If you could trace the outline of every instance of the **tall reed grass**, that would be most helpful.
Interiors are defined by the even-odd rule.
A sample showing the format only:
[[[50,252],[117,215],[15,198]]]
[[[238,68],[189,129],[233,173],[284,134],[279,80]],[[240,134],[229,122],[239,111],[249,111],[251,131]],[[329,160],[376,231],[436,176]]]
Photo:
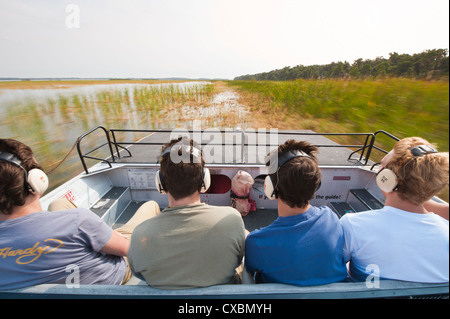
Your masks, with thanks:
[[[119,89],[113,87],[87,94],[83,93],[67,94],[60,93],[52,97],[37,99],[18,99],[10,102],[6,105],[0,105],[0,137],[5,138],[15,138],[31,146],[39,162],[47,169],[52,168],[67,154],[78,136],[92,128],[99,125],[110,128],[153,129],[172,127],[179,125],[183,126],[183,118],[182,114],[174,116],[174,121],[168,122],[167,110],[177,114],[182,112],[183,107],[190,106],[198,107],[207,106],[215,93],[214,85],[206,83],[192,83],[185,85],[178,83],[167,83],[150,85],[141,84]],[[67,160],[51,177],[51,190],[82,170],[75,151]],[[142,134],[137,133],[124,136],[127,141],[141,139]],[[101,157],[108,154],[92,154]]]
[[[302,80],[281,82],[265,81],[235,81],[228,83],[238,88],[241,92],[255,94],[265,102],[266,107],[285,111],[289,114],[299,115],[304,118],[321,120],[330,123],[329,127],[336,131],[342,124],[342,131],[365,132],[373,132],[379,130],[385,130],[401,138],[409,136],[420,136],[438,145],[441,151],[448,151],[449,133],[449,83],[442,81],[425,81],[406,79],[387,79],[383,80]]]

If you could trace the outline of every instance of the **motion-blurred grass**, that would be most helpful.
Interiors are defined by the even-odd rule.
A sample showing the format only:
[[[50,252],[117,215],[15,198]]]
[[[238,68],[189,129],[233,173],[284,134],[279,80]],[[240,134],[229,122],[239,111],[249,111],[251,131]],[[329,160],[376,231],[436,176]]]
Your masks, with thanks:
[[[448,151],[449,133],[449,83],[445,81],[425,81],[406,79],[387,79],[383,80],[302,80],[277,82],[271,81],[233,81],[228,84],[237,87],[241,90],[260,94],[265,99],[269,101],[268,107],[282,109],[291,114],[299,114],[303,117],[329,121],[333,129],[342,125],[347,133],[349,129],[353,132],[373,132],[379,130],[385,130],[400,138],[411,136],[420,136],[439,146],[439,151]]]
[[[283,114],[285,122],[290,129],[312,129],[322,133],[351,133],[360,132],[367,133],[383,130],[392,134],[401,139],[410,136],[421,136],[438,147],[439,151],[449,151],[449,81],[428,81],[397,78],[379,80],[330,80],[262,81],[231,81],[227,84],[238,89],[243,96],[247,95],[246,100],[251,101],[254,108],[266,114]],[[385,138],[377,138],[377,145],[388,151],[393,147],[393,141]],[[449,201],[449,192],[448,187],[438,195],[444,200]],[[383,153],[378,153],[372,160],[377,161],[381,160]],[[295,119],[295,128],[289,120],[290,116]],[[350,142],[350,140],[340,139],[336,142]]]

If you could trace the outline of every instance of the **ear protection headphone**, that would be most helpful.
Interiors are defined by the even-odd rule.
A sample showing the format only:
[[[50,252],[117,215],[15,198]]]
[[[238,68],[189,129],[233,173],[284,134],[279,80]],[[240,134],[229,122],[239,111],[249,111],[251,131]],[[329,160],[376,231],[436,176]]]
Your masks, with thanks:
[[[49,184],[48,178],[46,174],[41,170],[36,168],[31,170],[27,172],[22,166],[22,161],[13,154],[5,152],[0,152],[0,161],[8,162],[20,168],[24,171],[25,175],[25,183],[27,184],[27,188],[29,192],[35,195],[43,195],[47,189]]]
[[[309,155],[302,151],[298,150],[291,150],[283,153],[279,156],[277,151],[274,152],[266,158],[266,166],[273,165],[276,156],[278,156],[277,172],[277,182],[276,180],[277,185],[274,185],[272,178],[268,174],[266,177],[264,183],[264,192],[267,197],[271,200],[275,200],[277,198],[278,172],[281,167],[288,162],[293,159],[299,157],[306,157],[312,159]],[[320,183],[319,185],[318,189],[320,187]]]
[[[159,163],[163,156],[169,153],[173,150],[178,153],[180,149],[188,154],[191,154],[197,159],[200,164],[201,162],[201,152],[198,148],[188,145],[181,145],[177,144],[165,149],[161,154],[158,160]],[[200,192],[205,193],[211,185],[211,178],[209,169],[203,166],[202,171],[202,182]],[[155,182],[157,190],[162,194],[166,194],[167,188],[165,187],[161,171],[159,169],[155,176]],[[191,152],[192,149],[192,153]]]
[[[398,187],[398,178],[397,174],[388,168],[382,168],[377,174],[376,178],[376,182],[378,186],[383,192],[388,193],[395,191]],[[414,158],[426,155],[432,153],[438,153],[438,151],[432,147],[427,145],[420,145],[409,149],[414,156]]]

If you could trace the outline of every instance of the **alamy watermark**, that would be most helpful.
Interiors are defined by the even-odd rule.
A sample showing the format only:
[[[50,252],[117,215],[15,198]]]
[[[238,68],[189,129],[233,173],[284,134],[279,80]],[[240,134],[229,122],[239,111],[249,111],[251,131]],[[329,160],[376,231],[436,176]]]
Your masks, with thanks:
[[[267,154],[277,148],[279,144],[278,137],[278,129],[274,128],[268,130],[264,128],[240,130],[230,129],[220,130],[216,128],[208,128],[201,131],[200,120],[193,120],[193,129],[178,128],[171,131],[170,140],[176,139],[180,137],[184,137],[192,140],[197,143],[197,148],[202,150],[203,155],[207,163],[237,163],[260,164],[265,164]],[[179,141],[179,147],[172,147],[170,154],[171,161],[176,164],[181,162],[185,163],[196,162],[198,158],[192,148],[183,146],[183,141]],[[269,174],[276,172],[278,158],[275,156],[269,167]],[[194,155],[192,159],[190,155]]]
[[[65,9],[65,12],[69,14],[66,16],[65,23],[66,27],[70,29],[76,29],[80,28],[80,7],[76,4],[71,3],[73,4],[68,4]]]
[[[69,264],[71,265],[66,266],[65,273],[69,273],[66,279],[65,283],[67,288],[80,288],[80,270],[79,266],[74,264]]]
[[[366,278],[365,283],[367,288],[380,288],[380,270],[378,265],[374,264],[368,264],[365,270],[369,275]]]

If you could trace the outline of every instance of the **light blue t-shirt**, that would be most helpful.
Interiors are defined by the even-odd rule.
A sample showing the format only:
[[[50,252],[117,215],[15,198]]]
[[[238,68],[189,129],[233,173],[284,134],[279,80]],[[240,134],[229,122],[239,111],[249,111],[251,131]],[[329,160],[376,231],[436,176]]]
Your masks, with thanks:
[[[306,286],[311,285],[318,285],[345,280],[347,276],[347,271],[343,256],[343,246],[344,240],[342,228],[336,215],[327,207],[316,207],[312,206],[309,210],[302,214],[286,217],[280,217],[267,227],[254,231],[247,236],[246,243],[245,263],[247,271],[251,272],[260,271],[264,282],[275,282]]]
[[[126,261],[121,257],[105,254],[100,251],[112,236],[112,229],[107,225],[96,215],[87,209],[78,208],[69,210],[50,212],[37,212],[21,217],[0,222],[0,289],[16,289],[44,283],[68,283],[75,284],[74,277],[75,271],[79,279],[79,284],[121,284],[126,272]]]
[[[344,258],[350,262],[350,274],[352,279],[359,281],[365,281],[369,275],[385,279],[432,283],[441,283],[449,281],[449,222],[436,214],[421,214],[404,211],[390,206],[386,206],[381,209],[353,214],[345,214],[340,221],[343,227],[345,239],[344,250]]]

